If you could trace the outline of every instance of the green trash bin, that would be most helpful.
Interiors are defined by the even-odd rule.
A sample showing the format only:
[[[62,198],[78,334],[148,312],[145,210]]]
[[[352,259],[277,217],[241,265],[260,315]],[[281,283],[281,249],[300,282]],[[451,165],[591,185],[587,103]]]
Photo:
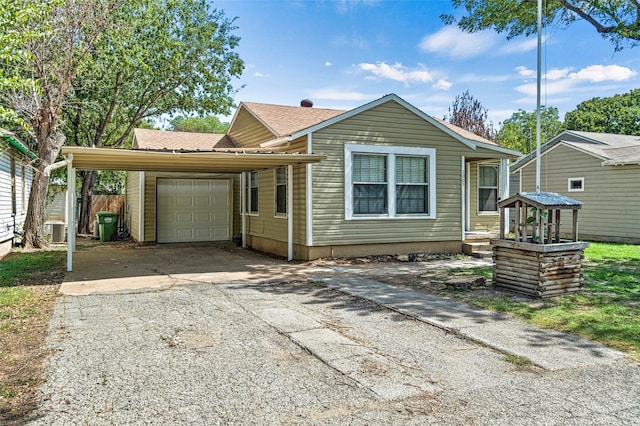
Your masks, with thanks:
[[[119,214],[118,213],[104,212],[98,212],[96,215],[99,227],[100,242],[106,242],[111,241],[113,235],[117,233],[118,218]]]

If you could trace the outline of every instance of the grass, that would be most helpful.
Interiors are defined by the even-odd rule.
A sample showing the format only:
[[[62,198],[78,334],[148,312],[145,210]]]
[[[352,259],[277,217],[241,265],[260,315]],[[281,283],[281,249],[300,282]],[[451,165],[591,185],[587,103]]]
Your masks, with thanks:
[[[13,424],[14,420],[27,415],[35,407],[36,395],[35,390],[43,378],[42,361],[47,354],[42,348],[59,285],[64,275],[65,265],[65,249],[31,252],[14,252],[0,260],[0,424]]]
[[[469,292],[452,292],[451,296],[475,305],[509,314],[535,325],[572,333],[606,344],[613,348],[627,352],[630,358],[640,361],[640,246],[598,243],[592,243],[585,251],[584,273],[585,283],[584,291],[577,294],[541,300],[528,299],[498,292],[480,295]],[[488,267],[468,273],[490,277],[492,268]],[[459,270],[453,274],[462,274]]]

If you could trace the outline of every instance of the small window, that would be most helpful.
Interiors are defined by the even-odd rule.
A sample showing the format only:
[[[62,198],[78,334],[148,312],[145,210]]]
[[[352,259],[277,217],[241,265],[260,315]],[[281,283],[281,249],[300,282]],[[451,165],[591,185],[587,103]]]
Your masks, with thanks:
[[[584,191],[584,179],[585,178],[582,177],[578,178],[569,178],[568,181],[568,191],[571,192],[579,192]]]
[[[498,212],[497,204],[498,196],[498,176],[499,174],[497,165],[478,165],[478,209],[479,213],[494,213]]]
[[[17,216],[17,188],[16,163],[15,158],[11,157],[11,161],[10,165],[11,171],[11,208],[12,216]]]
[[[24,164],[22,164],[21,167],[21,210],[22,214],[25,214],[27,208],[26,189],[26,168]]]
[[[258,185],[259,183],[259,179],[258,172],[249,172],[249,181],[247,198],[248,212],[251,214],[258,214],[259,204],[258,205],[259,195],[259,189]]]
[[[275,172],[275,197],[276,211],[275,209],[276,216],[286,216],[287,212],[287,167],[278,167]]]

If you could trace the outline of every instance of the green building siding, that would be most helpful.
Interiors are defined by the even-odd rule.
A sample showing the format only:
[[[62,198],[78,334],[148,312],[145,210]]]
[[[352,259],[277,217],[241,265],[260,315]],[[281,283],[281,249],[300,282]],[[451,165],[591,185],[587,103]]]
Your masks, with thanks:
[[[313,138],[313,153],[327,155],[327,160],[313,166],[313,246],[380,243],[435,241],[461,241],[461,156],[466,154],[479,154],[395,102],[388,102],[314,133]],[[367,219],[345,220],[344,171],[344,146],[348,143],[355,143],[397,146],[436,148],[436,219]]]
[[[586,239],[613,241],[640,241],[640,222],[637,215],[640,210],[640,165],[610,166],[601,166],[603,160],[564,145],[560,144],[541,157],[541,191],[555,192],[566,195],[583,203],[582,209],[578,212],[578,222],[579,238]],[[521,170],[522,188],[523,192],[535,191],[535,160]],[[568,192],[568,178],[584,178],[584,192]],[[567,213],[562,213],[562,232],[571,232],[571,216]]]

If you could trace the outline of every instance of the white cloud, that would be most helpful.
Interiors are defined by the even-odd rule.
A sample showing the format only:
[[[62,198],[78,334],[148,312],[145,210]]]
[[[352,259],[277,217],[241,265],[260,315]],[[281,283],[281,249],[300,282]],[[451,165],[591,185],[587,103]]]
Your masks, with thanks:
[[[501,47],[498,51],[499,54],[505,54],[522,53],[531,51],[537,49],[537,37],[535,37],[520,41],[509,41],[505,46]],[[547,35],[543,35],[542,39],[542,43],[545,43],[547,39]]]
[[[259,72],[256,72],[252,75],[255,77],[260,78],[269,77],[269,75],[268,74],[264,74]]]
[[[562,69],[553,69],[549,71],[543,75],[543,78],[547,80],[557,80],[568,77],[571,68],[564,68]]]
[[[471,34],[463,32],[456,27],[446,26],[434,34],[425,36],[420,43],[419,46],[422,51],[432,53],[441,53],[456,59],[462,59],[480,55],[491,49],[496,44],[497,36],[494,32],[488,31],[482,31]]]
[[[366,101],[377,98],[375,96],[355,91],[349,91],[334,87],[328,87],[326,88],[313,89],[307,91],[308,95],[313,99],[323,99],[345,101]]]
[[[513,76],[504,74],[502,75],[498,74],[494,75],[485,75],[470,73],[462,76],[457,80],[461,83],[474,83],[497,82],[502,82],[510,80],[514,77]]]
[[[535,70],[531,70],[527,68],[524,66],[519,66],[515,68],[515,69],[521,77],[526,78],[533,78],[537,75]]]
[[[417,69],[411,69],[404,67],[401,63],[397,63],[390,65],[384,62],[379,62],[375,64],[367,63],[362,63],[357,66],[362,70],[372,74],[366,78],[369,79],[377,79],[379,78],[402,82],[406,84],[413,82],[424,83],[428,83],[433,81],[433,75],[423,68]]]
[[[336,4],[337,9],[340,13],[344,13],[355,10],[360,6],[372,6],[377,4],[380,0],[333,0]]]
[[[615,81],[619,82],[628,80],[636,76],[637,72],[626,67],[615,65],[610,65],[606,66],[600,65],[592,65],[581,70],[575,73],[570,74],[568,78],[596,83],[606,81]]]
[[[436,84],[433,85],[433,88],[441,90],[449,90],[452,86],[453,85],[451,82],[447,81],[444,79],[439,79]]]
[[[332,63],[328,61],[326,61],[324,65],[327,67],[331,67],[332,65]]]

